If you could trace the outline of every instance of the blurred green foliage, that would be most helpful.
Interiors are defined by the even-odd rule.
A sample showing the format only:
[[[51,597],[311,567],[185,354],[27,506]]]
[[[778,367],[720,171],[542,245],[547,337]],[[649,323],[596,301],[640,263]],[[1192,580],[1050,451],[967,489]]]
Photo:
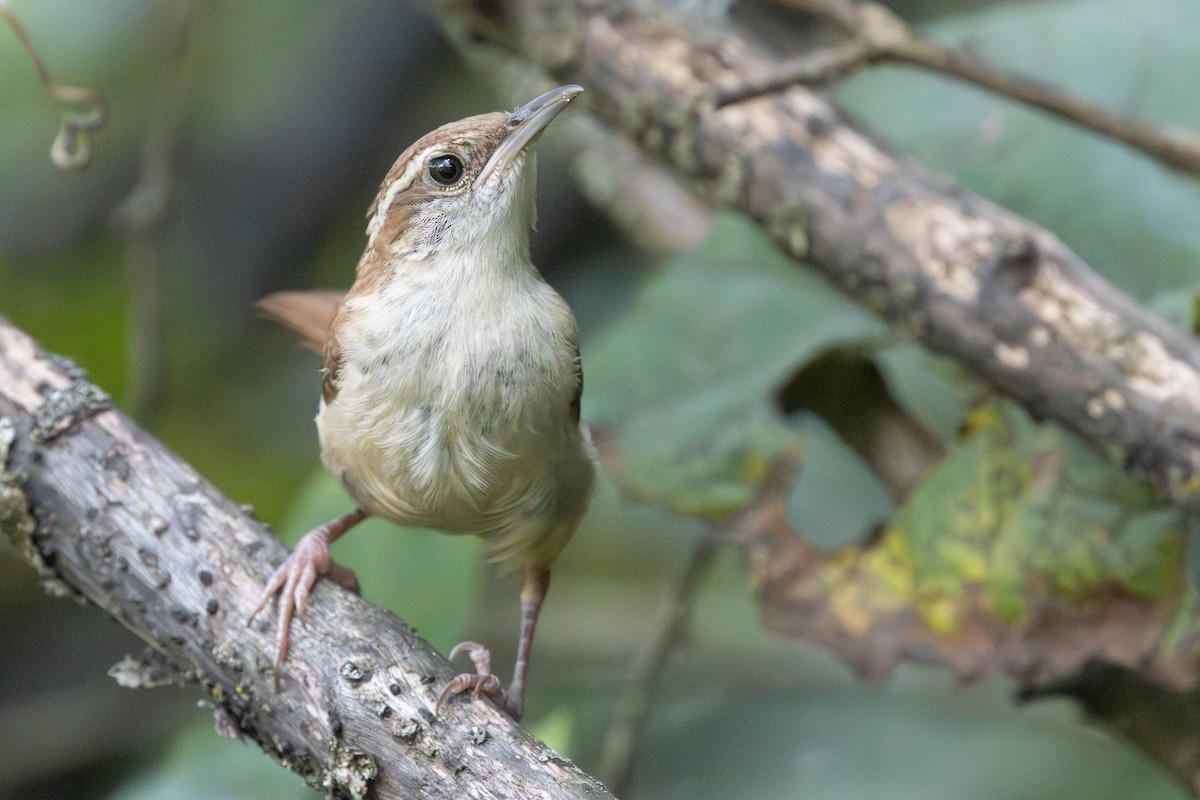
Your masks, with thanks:
[[[927,477],[896,515],[895,524],[884,536],[884,546],[900,552],[912,573],[912,595],[932,626],[953,625],[945,616],[963,600],[964,581],[983,587],[983,602],[1003,621],[1021,623],[1045,594],[1080,601],[1097,593],[1126,592],[1179,608],[1184,591],[1183,555],[1187,539],[1182,512],[1154,501],[1152,493],[1056,427],[1034,425],[1022,414],[990,405],[977,411],[964,438]]]
[[[703,251],[673,258],[645,285],[633,309],[589,346],[588,357],[587,415],[613,427],[626,481],[642,500],[664,503],[682,515],[719,518],[747,504],[775,457],[799,446],[799,438],[780,416],[773,397],[789,375],[826,349],[841,344],[859,344],[884,333],[882,324],[840,296],[815,273],[797,271],[794,264],[765,243],[760,232],[746,219],[727,217],[718,220]]]
[[[316,360],[253,316],[252,300],[274,288],[348,284],[362,244],[363,213],[392,158],[415,137],[441,122],[494,107],[427,20],[392,2],[191,4],[140,0],[13,2],[58,80],[99,88],[113,108],[92,170],[81,177],[59,174],[45,156],[61,110],[41,93],[15,40],[0,38],[0,312],[85,368],[121,402],[129,403],[132,374],[160,383],[164,399],[138,419],[236,499],[251,503],[291,541],[310,525],[347,509],[348,502],[318,466],[312,422],[319,384]],[[1015,430],[963,425],[983,392],[957,368],[897,340],[816,278],[785,261],[744,221],[721,219],[703,250],[649,265],[571,191],[551,130],[542,146],[541,209],[534,258],[578,310],[584,333],[585,417],[606,425],[626,463],[621,488],[653,503],[637,504],[605,480],[582,529],[561,560],[539,635],[527,722],[586,769],[596,763],[608,716],[635,654],[656,634],[667,591],[704,526],[663,509],[709,518],[746,503],[774,457],[799,447],[805,464],[789,496],[790,520],[823,547],[857,546],[879,524],[910,538],[914,572],[952,594],[964,576],[987,576],[999,617],[1020,617],[1023,598],[1000,565],[1025,560],[1072,591],[1113,573],[1144,596],[1177,596],[1183,537],[1169,512],[1061,431],[1018,420]],[[1011,683],[998,679],[960,688],[947,673],[903,668],[886,686],[862,686],[828,653],[764,633],[743,563],[727,551],[697,600],[692,635],[669,662],[636,763],[632,796],[707,798],[1179,798],[1183,792],[1131,747],[1085,729],[1065,702],[1011,709]],[[838,86],[836,98],[901,147],[984,195],[1049,227],[1114,282],[1182,324],[1192,324],[1200,275],[1200,191],[1141,156],[1033,111],[912,69],[879,67]],[[218,738],[188,693],[175,713],[190,724],[156,745],[113,746],[152,725],[131,713],[117,730],[99,714],[44,724],[88,732],[76,749],[41,748],[41,764],[11,764],[14,710],[88,689],[104,661],[138,645],[105,620],[86,621],[105,641],[63,625],[16,557],[0,549],[0,637],[21,643],[54,639],[46,654],[76,642],[85,662],[0,652],[0,796],[150,798],[306,797],[312,793],[251,747]],[[928,1],[893,4],[938,37],[1081,92],[1109,108],[1200,128],[1191,79],[1200,61],[1200,10],[1187,0]],[[397,611],[443,649],[467,633],[495,645],[498,662],[509,663],[516,626],[516,589],[488,572],[475,541],[368,523],[334,548],[338,560],[357,570],[366,596]],[[782,419],[775,394],[792,375],[833,345],[859,348],[877,365],[894,400],[949,448],[949,455],[897,516],[874,474],[822,419],[804,411]],[[147,131],[173,123],[167,214],[152,228],[165,358],[159,366],[135,363],[128,347],[136,325],[129,285],[138,243],[112,217],[137,183]],[[1049,451],[1086,490],[1043,535],[1064,546],[1052,552],[1016,545],[1044,500],[1031,465]],[[1127,524],[1099,551],[1089,530]],[[994,562],[956,546],[972,540],[991,550]]]

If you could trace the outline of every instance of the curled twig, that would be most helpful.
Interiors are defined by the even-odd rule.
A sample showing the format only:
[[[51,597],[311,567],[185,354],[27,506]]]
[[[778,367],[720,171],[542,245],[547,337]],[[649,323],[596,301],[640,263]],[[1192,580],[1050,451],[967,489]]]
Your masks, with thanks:
[[[107,106],[96,91],[86,88],[60,84],[51,77],[39,53],[19,21],[8,0],[0,0],[0,14],[28,54],[47,93],[55,99],[76,107],[64,113],[59,130],[51,146],[51,160],[61,169],[68,171],[81,171],[90,165],[94,150],[92,135],[106,124],[108,113]]]

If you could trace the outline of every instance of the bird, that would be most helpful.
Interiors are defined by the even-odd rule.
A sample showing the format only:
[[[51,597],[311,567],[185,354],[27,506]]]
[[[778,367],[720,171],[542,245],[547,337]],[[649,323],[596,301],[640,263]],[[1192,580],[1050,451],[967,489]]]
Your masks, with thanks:
[[[354,509],[306,533],[264,585],[248,624],[277,596],[275,682],[287,658],[292,619],[304,620],[311,592],[322,575],[357,593],[359,584],[352,570],[331,560],[329,545],[367,517],[484,538],[491,558],[503,569],[521,571],[521,624],[513,676],[506,690],[492,672],[490,651],[475,641],[460,642],[449,655],[468,654],[476,670],[451,679],[436,700],[435,716],[449,697],[468,693],[490,697],[515,720],[521,720],[534,631],[549,584],[550,567],[574,533],[587,508],[594,485],[596,454],[579,414],[583,380],[576,320],[567,303],[544,279],[529,257],[530,233],[536,223],[536,165],[533,147],[545,129],[584,88],[567,84],[548,91],[510,113],[492,112],[448,123],[418,139],[395,160],[367,214],[367,242],[350,291],[283,291],[258,301],[265,315],[294,330],[306,346],[322,354],[321,392],[316,419],[322,461],[353,501]]]

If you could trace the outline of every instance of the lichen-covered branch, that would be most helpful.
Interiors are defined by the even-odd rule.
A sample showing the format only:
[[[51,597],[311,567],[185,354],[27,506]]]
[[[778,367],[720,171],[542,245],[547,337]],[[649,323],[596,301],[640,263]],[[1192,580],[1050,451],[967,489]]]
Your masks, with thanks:
[[[273,687],[271,623],[245,624],[263,582],[285,550],[244,508],[227,499],[184,462],[130,422],[72,364],[44,353],[31,339],[0,317],[0,531],[34,565],[48,590],[94,603],[150,644],[149,655],[124,661],[111,672],[123,685],[147,686],[167,682],[197,683],[205,689],[215,709],[220,733],[252,739],[266,752],[334,797],[408,798],[611,798],[597,782],[532,738],[488,702],[449,703],[436,720],[431,713],[439,690],[454,673],[447,662],[394,615],[324,581],[314,595],[307,626],[293,630],[293,647],[278,691]]]
[[[591,111],[679,174],[698,195],[743,211],[761,223],[782,249],[825,273],[834,284],[930,348],[949,355],[1039,416],[1060,422],[1186,508],[1200,508],[1200,347],[1190,335],[1166,324],[1101,278],[1049,232],[955,185],[934,178],[922,165],[894,152],[850,122],[824,98],[802,87],[715,109],[711,99],[722,87],[747,85],[773,73],[779,63],[722,21],[675,15],[616,0],[569,3],[509,2],[486,25],[451,3],[441,8],[446,27],[463,48],[504,48],[559,80],[583,84]]]

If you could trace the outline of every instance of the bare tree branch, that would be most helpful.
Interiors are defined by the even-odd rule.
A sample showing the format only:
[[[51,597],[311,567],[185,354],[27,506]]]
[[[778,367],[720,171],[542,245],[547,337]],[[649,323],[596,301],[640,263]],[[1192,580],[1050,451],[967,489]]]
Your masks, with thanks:
[[[137,428],[69,363],[43,353],[31,339],[0,317],[0,531],[34,564],[49,591],[94,603],[153,646],[149,656],[124,661],[111,672],[123,685],[145,686],[173,682],[200,683],[212,701],[221,733],[253,739],[267,753],[334,797],[408,798],[611,798],[601,785],[529,735],[487,701],[449,703],[438,720],[431,715],[438,692],[455,670],[397,617],[325,581],[315,593],[307,627],[296,629],[280,692],[273,689],[271,623],[245,624],[263,581],[285,550],[263,527],[159,443]]]
[[[1040,416],[1058,421],[1186,508],[1200,508],[1200,348],[1190,335],[1171,327],[1102,279],[1051,233],[955,185],[937,179],[912,160],[895,153],[853,125],[825,99],[802,87],[715,110],[710,98],[723,87],[743,85],[771,74],[779,64],[741,35],[715,20],[673,15],[614,0],[571,3],[510,2],[499,7],[500,22],[482,26],[450,4],[442,8],[447,29],[463,49],[505,49],[537,69],[590,88],[590,110],[680,174],[695,192],[755,217],[785,251],[824,272],[835,285],[932,349],[948,354]]]

